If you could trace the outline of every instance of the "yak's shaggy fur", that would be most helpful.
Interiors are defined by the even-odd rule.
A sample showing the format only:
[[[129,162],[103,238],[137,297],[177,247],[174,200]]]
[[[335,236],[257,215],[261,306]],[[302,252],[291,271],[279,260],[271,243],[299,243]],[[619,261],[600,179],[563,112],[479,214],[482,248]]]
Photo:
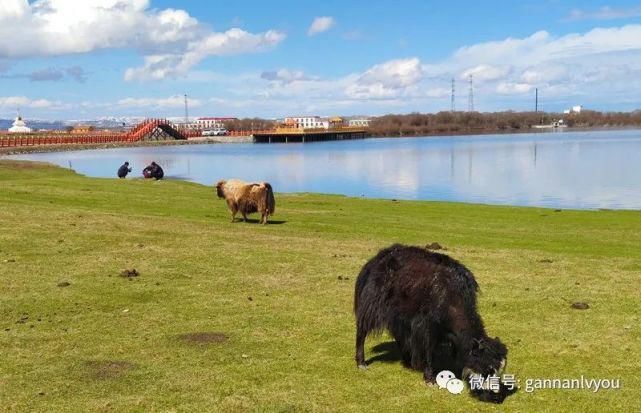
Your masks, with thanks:
[[[270,184],[265,182],[257,183],[246,183],[236,179],[226,181],[221,179],[216,185],[216,192],[218,197],[225,199],[231,214],[231,221],[235,222],[235,217],[238,212],[242,214],[244,222],[248,220],[246,215],[257,212],[261,214],[260,223],[267,224],[268,217],[275,213],[275,200],[272,188]]]
[[[419,248],[396,244],[382,250],[363,266],[356,282],[354,308],[356,319],[356,364],[365,369],[364,342],[368,333],[387,329],[397,342],[404,362],[408,367],[423,371],[425,380],[429,383],[435,382],[435,367],[446,368],[465,380],[479,374],[485,377],[492,374],[500,374],[506,363],[507,349],[498,338],[491,338],[486,335],[483,323],[477,311],[476,300],[478,285],[472,273],[463,265],[448,256]],[[445,357],[451,359],[443,366]]]

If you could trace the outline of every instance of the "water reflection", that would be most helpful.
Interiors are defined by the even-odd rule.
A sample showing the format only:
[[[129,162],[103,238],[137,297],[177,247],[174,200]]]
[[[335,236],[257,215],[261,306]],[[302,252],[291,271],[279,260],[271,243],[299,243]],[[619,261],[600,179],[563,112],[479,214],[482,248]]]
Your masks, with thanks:
[[[431,138],[376,139],[308,144],[236,145],[203,145],[133,148],[23,155],[13,158],[49,161],[67,168],[70,163],[76,171],[90,176],[113,177],[118,166],[126,159],[134,166],[133,176],[138,176],[145,165],[154,160],[162,165],[167,177],[186,179],[209,185],[221,178],[236,177],[250,181],[269,180],[280,192],[318,192],[382,198],[442,200],[482,203],[574,208],[596,208],[641,209],[641,167],[641,131],[607,131],[601,132],[475,136]]]

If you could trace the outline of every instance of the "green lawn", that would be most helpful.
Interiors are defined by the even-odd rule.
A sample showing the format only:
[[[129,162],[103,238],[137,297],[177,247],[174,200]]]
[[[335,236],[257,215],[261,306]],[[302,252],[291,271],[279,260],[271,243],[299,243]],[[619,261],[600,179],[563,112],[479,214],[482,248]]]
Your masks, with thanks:
[[[277,209],[270,225],[231,223],[224,202],[215,198],[213,188],[179,181],[151,181],[84,178],[68,170],[35,163],[0,161],[0,411],[368,411],[463,411],[640,411],[641,361],[640,305],[641,293],[641,211],[578,211],[363,199],[310,194],[277,194]],[[480,311],[490,335],[499,336],[509,349],[508,371],[520,378],[522,390],[498,406],[478,402],[467,394],[455,395],[424,384],[421,373],[404,369],[397,360],[372,362],[368,371],[358,371],[353,360],[354,325],[352,305],[355,278],[366,260],[393,242],[421,245],[437,241],[473,271],[481,287]],[[528,394],[523,389],[527,378],[620,378],[621,390],[539,390]],[[376,355],[372,348],[391,339],[370,337],[366,347],[367,359]],[[140,277],[121,278],[121,270],[136,268]],[[587,311],[569,308],[574,300],[589,303]]]

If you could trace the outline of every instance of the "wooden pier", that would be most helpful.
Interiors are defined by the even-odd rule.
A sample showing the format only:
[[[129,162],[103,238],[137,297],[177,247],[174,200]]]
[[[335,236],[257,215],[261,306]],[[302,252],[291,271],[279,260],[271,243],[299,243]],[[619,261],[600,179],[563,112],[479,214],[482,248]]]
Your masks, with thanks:
[[[0,133],[0,147],[14,147],[48,145],[86,144],[122,143],[153,140],[184,140],[201,135],[199,131],[177,129],[174,124],[165,119],[146,119],[130,130],[110,131],[106,132],[94,131],[88,131],[81,133],[76,133],[59,130],[40,132],[18,133]]]
[[[273,131],[263,131],[252,134],[254,143],[301,143],[325,141],[363,139],[367,136],[364,128],[355,128],[343,127],[345,128],[327,129],[300,129],[280,128]]]

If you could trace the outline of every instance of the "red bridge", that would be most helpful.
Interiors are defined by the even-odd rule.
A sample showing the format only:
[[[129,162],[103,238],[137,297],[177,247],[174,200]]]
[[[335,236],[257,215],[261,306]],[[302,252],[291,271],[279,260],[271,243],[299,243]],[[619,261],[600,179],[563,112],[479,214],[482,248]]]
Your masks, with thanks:
[[[201,130],[190,130],[178,128],[166,119],[154,119],[145,120],[130,130],[121,132],[100,132],[78,133],[63,131],[51,131],[20,134],[0,133],[0,147],[14,147],[44,145],[73,144],[94,144],[168,140],[185,140],[192,137],[201,136]]]

